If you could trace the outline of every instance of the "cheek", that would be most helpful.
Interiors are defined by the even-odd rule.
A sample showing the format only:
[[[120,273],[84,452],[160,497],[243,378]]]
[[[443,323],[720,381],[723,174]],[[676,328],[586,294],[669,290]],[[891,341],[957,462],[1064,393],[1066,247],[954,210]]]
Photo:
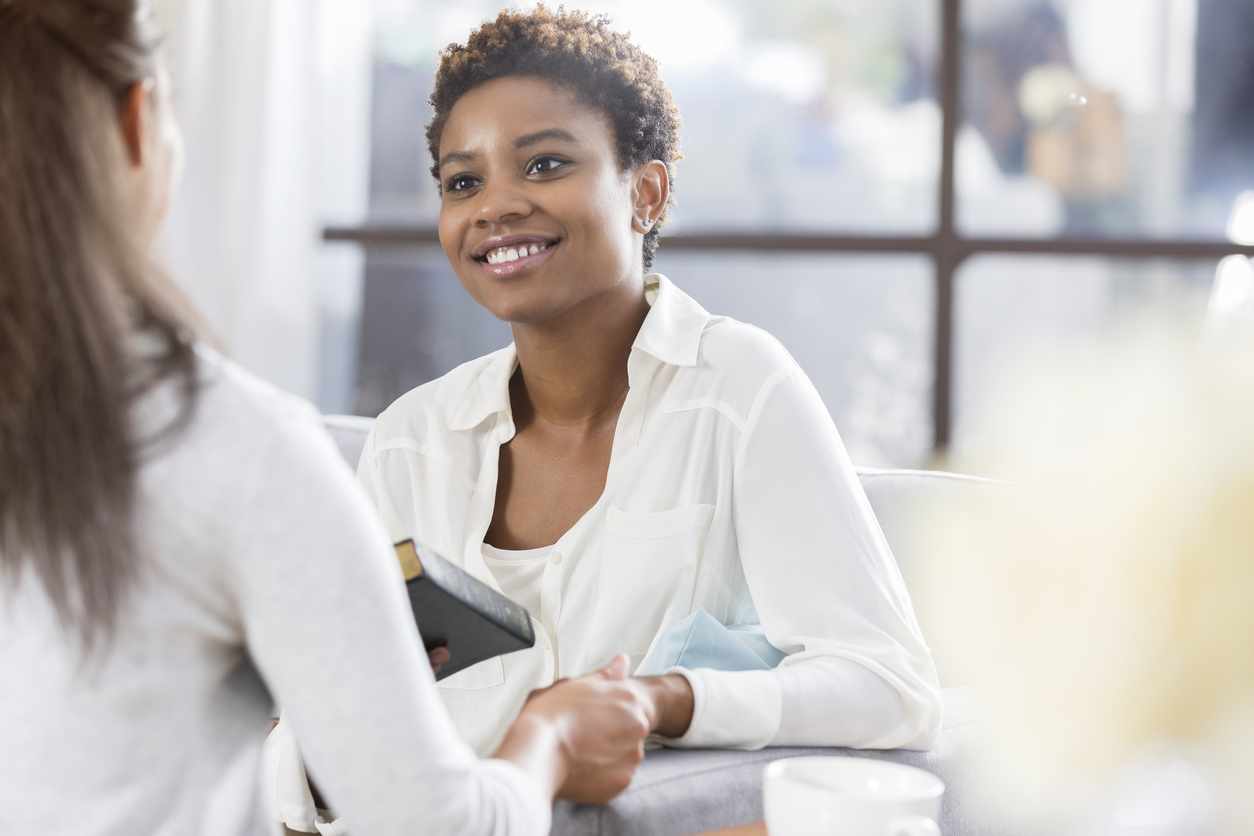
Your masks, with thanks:
[[[600,177],[592,189],[573,196],[583,208],[584,219],[586,223],[589,242],[605,256],[616,257],[630,252],[633,242],[631,227],[631,196],[615,173]]]
[[[462,269],[462,262],[460,250],[462,221],[456,208],[442,204],[438,218],[437,229],[441,246],[445,253],[446,257],[459,273]]]

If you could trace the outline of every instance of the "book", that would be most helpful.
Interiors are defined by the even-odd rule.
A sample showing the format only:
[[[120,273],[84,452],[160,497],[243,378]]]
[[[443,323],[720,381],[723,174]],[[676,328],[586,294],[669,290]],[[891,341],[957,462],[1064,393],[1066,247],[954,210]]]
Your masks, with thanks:
[[[529,614],[525,608],[478,580],[429,549],[409,540],[394,544],[407,588],[413,614],[427,651],[446,645],[451,656],[436,675],[438,681],[486,659],[535,646],[535,635]]]

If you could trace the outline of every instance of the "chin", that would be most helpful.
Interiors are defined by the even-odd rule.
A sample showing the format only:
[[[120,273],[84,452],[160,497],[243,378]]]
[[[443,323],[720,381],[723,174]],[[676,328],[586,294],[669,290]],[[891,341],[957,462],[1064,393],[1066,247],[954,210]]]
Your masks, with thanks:
[[[471,295],[479,305],[498,319],[510,323],[526,323],[542,320],[554,314],[556,309],[561,309],[552,299],[541,298],[544,294],[533,292],[532,288],[515,287],[511,288],[494,287],[483,289],[487,292],[471,292]]]

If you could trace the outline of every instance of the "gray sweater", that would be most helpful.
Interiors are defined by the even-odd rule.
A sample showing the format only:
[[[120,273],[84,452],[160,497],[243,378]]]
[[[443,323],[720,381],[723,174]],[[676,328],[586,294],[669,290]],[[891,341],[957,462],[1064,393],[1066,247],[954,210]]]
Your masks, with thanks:
[[[390,544],[371,506],[309,405],[278,391],[209,351],[200,351],[204,386],[192,424],[174,442],[150,455],[141,467],[137,525],[144,574],[124,608],[116,641],[97,657],[84,663],[60,627],[42,589],[29,572],[14,589],[0,590],[0,832],[8,836],[187,834],[226,836],[270,831],[270,800],[258,797],[259,756],[272,703],[281,703],[299,734],[307,767],[331,804],[357,834],[538,834],[548,832],[550,809],[537,784],[511,763],[478,759],[456,734],[433,684]],[[170,413],[171,392],[152,394],[136,411],[140,426],[152,426]]]

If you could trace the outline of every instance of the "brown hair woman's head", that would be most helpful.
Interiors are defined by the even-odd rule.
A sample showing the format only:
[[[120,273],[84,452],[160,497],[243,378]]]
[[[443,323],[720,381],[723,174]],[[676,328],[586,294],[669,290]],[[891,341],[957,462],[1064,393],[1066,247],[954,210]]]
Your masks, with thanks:
[[[132,523],[138,462],[147,441],[137,437],[131,408],[138,397],[159,381],[170,379],[179,386],[185,408],[171,430],[188,417],[195,392],[195,359],[189,331],[192,315],[171,283],[154,269],[147,254],[180,167],[178,135],[166,103],[157,29],[147,0],[0,0],[0,575],[10,588],[32,577],[42,585],[67,627],[76,627],[87,646],[111,630],[139,566]]]

